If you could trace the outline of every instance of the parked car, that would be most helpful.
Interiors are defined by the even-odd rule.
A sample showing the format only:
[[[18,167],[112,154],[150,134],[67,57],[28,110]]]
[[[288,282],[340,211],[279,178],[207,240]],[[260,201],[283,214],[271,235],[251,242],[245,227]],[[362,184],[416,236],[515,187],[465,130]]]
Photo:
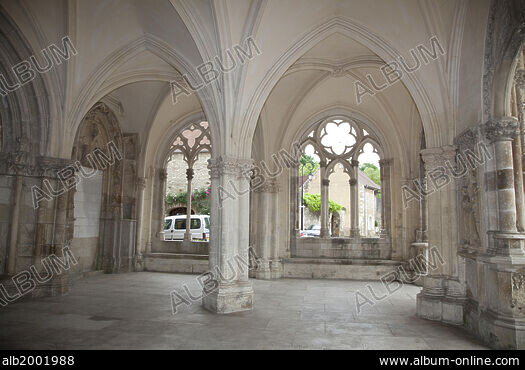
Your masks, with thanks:
[[[318,225],[311,225],[306,229],[301,231],[300,237],[319,237],[320,235],[320,231],[321,227]]]
[[[164,240],[183,240],[186,229],[186,225],[187,215],[180,215],[178,216],[169,216],[165,218],[164,229]],[[210,216],[206,215],[191,215],[191,221],[190,228],[192,235],[192,240],[209,241]]]

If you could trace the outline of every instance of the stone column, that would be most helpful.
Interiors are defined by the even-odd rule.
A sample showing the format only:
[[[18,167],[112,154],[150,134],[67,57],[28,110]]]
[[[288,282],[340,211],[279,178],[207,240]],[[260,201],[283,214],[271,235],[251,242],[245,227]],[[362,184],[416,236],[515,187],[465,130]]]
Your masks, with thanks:
[[[320,208],[320,221],[321,225],[320,236],[322,238],[326,238],[330,237],[329,224],[329,186],[330,182],[327,176],[327,171],[326,162],[322,162],[320,167],[321,183],[321,192],[320,199],[321,203]]]
[[[428,275],[424,277],[422,292],[417,297],[417,315],[422,318],[444,322],[457,325],[462,325],[466,297],[465,288],[458,279],[458,258],[457,254],[458,240],[457,197],[455,181],[450,169],[456,170],[456,146],[445,146],[443,147],[426,149],[421,151],[427,177],[429,192],[427,199],[430,223],[428,225],[427,235],[430,248],[428,257],[429,261]]]
[[[142,242],[142,231],[144,200],[144,192],[146,188],[146,178],[142,177],[138,177],[136,181],[137,185],[137,218],[136,239],[135,243],[136,245],[135,260],[134,265],[135,271],[143,271],[143,256],[142,256],[145,251],[145,247]]]
[[[388,237],[391,233],[391,224],[390,220],[391,208],[391,203],[390,186],[391,176],[390,171],[392,163],[392,159],[384,159],[379,161],[380,169],[381,193],[382,219],[382,227],[380,233],[380,237]]]
[[[296,253],[296,242],[298,237],[300,237],[299,222],[299,205],[298,201],[299,195],[299,163],[295,163],[289,167],[290,173],[290,181],[289,185],[290,189],[289,195],[290,199],[290,221],[289,225],[290,233],[290,255],[293,257]]]
[[[350,186],[350,199],[351,215],[351,219],[350,236],[353,238],[360,238],[359,221],[359,187],[358,176],[359,172],[358,161],[351,161],[352,171],[352,177],[349,182]]]
[[[271,219],[270,198],[271,194],[268,191],[268,180],[264,180],[267,181],[256,189],[256,193],[260,201],[258,208],[258,226],[256,238],[258,247],[257,250],[258,255],[257,266],[255,273],[255,278],[266,280],[271,278],[270,267],[271,232],[270,234],[272,221]]]
[[[493,120],[486,124],[484,129],[486,137],[493,143],[495,155],[498,210],[498,230],[492,233],[494,237],[495,252],[497,255],[508,256],[514,255],[519,256],[523,256],[524,254],[521,241],[522,237],[517,232],[516,197],[514,186],[515,184],[514,178],[513,157],[513,152],[512,141],[517,137],[519,124],[515,118],[511,117],[504,117],[504,118]]]
[[[525,194],[524,190],[523,155],[523,140],[525,120],[525,69],[519,69],[516,73],[515,77],[516,89],[516,99],[518,110],[518,118],[519,122],[518,133],[512,143],[514,172],[514,181],[516,202],[517,224],[517,228],[519,232],[525,232]]]
[[[11,221],[9,236],[8,252],[7,257],[8,264],[7,265],[7,275],[15,275],[17,271],[16,267],[17,255],[17,249],[19,229],[19,221],[21,202],[23,182],[23,177],[18,174],[15,178],[14,194],[12,206]]]
[[[270,266],[272,279],[278,279],[282,277],[282,263],[280,255],[279,246],[279,226],[278,222],[279,206],[279,194],[280,190],[278,182],[274,179],[269,188],[271,197],[270,202],[271,206],[269,216],[271,221],[271,226],[272,226],[270,231],[271,235],[271,262]]]
[[[149,169],[149,177],[150,181],[149,198],[148,219],[149,221],[147,238],[147,242],[145,248],[145,253],[148,254],[152,252],[152,240],[154,233],[153,228],[155,216],[154,213],[156,201],[155,198],[155,188],[157,184],[155,168],[152,165]]]
[[[191,213],[192,201],[191,197],[192,193],[192,181],[194,174],[194,172],[192,168],[188,168],[186,172],[187,182],[187,204],[186,208],[187,208],[186,226],[186,230],[184,236],[184,240],[187,241],[192,241],[191,222]]]
[[[514,117],[503,117],[489,122],[485,125],[484,130],[486,136],[494,145],[496,171],[495,172],[498,207],[498,230],[488,232],[490,237],[488,255],[481,261],[484,273],[481,277],[481,283],[485,291],[491,293],[482,297],[482,301],[479,305],[479,322],[476,330],[483,339],[493,347],[501,349],[525,349],[525,343],[525,316],[523,312],[525,305],[524,283],[525,259],[524,249],[525,241],[525,234],[518,232],[516,212],[515,175],[513,152],[513,140],[517,137],[519,130],[519,123]]]
[[[223,314],[249,310],[253,308],[254,295],[252,286],[248,279],[249,265],[249,227],[248,220],[249,216],[250,178],[250,172],[253,167],[253,161],[249,159],[240,159],[222,156],[215,159],[210,159],[209,164],[211,179],[211,218],[209,268],[205,281],[201,281],[204,290],[203,301],[203,307],[212,312]]]
[[[277,227],[277,201],[278,185],[274,179],[267,179],[263,185],[258,187],[255,191],[260,200],[258,207],[258,232],[256,236],[258,247],[258,265],[254,276],[258,279],[265,279],[265,280],[278,278],[281,276],[280,261],[277,244],[278,242]]]
[[[160,239],[160,240],[164,240],[164,230],[165,208],[165,199],[167,176],[167,170],[164,168],[157,170],[158,174],[159,184],[157,198],[158,196],[158,202],[160,213],[159,218],[159,222],[156,226],[156,232]]]

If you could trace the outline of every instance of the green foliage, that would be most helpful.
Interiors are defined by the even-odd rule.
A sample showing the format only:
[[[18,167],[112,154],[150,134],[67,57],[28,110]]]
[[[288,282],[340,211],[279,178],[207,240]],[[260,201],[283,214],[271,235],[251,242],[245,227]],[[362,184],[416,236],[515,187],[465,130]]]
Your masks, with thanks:
[[[319,212],[321,205],[321,199],[320,194],[313,194],[305,193],[303,196],[303,201],[306,206],[312,212]],[[341,211],[343,207],[337,203],[329,199],[329,213],[337,213]]]
[[[196,189],[192,194],[192,208],[199,214],[210,215],[210,188]],[[167,193],[165,198],[165,202],[167,206],[172,206],[176,204],[185,205],[187,200],[187,192],[181,192],[177,194]]]
[[[299,171],[299,175],[301,176],[305,176],[311,174],[313,174],[319,167],[319,163],[316,163],[313,157],[308,155],[303,154],[305,155],[302,155],[299,161],[300,162]]]
[[[364,172],[373,182],[380,186],[381,185],[380,178],[380,171],[378,167],[371,163],[365,163],[360,166],[360,170]]]

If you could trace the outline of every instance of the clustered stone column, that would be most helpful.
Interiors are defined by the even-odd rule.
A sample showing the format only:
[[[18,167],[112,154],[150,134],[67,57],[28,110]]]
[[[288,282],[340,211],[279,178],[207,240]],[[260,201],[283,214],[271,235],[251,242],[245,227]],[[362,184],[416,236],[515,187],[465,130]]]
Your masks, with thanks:
[[[256,240],[257,267],[255,273],[255,277],[259,279],[275,279],[281,277],[281,265],[278,246],[278,230],[277,219],[275,216],[278,212],[278,196],[279,188],[275,179],[266,179],[265,183],[255,189],[255,193],[258,195],[260,202],[257,210],[259,219]]]
[[[192,195],[192,180],[194,175],[194,171],[191,167],[186,170],[187,184],[187,189],[186,214],[187,212],[186,219],[186,230],[184,236],[184,241],[192,241],[191,222],[191,216],[192,198],[191,193]]]
[[[144,208],[144,194],[146,187],[147,181],[145,177],[138,177],[136,181],[137,187],[137,231],[135,244],[136,246],[135,258],[134,265],[135,271],[142,271],[144,267],[143,255],[145,251],[142,241],[142,223]]]
[[[320,238],[326,238],[330,237],[329,222],[329,186],[330,182],[328,178],[326,178],[327,172],[326,162],[322,161],[320,166],[321,184],[321,198],[320,213],[321,211],[320,220],[321,225],[320,234]]]
[[[429,260],[433,262],[433,266],[428,266],[428,275],[424,276],[423,291],[417,295],[417,316],[427,319],[441,321],[462,326],[465,301],[465,288],[459,280],[457,255],[458,243],[458,233],[457,204],[456,187],[454,177],[447,170],[456,168],[456,154],[457,150],[454,145],[422,150],[421,155],[423,159],[429,187],[429,192],[427,202],[428,206],[429,218],[433,220],[428,226]]]
[[[253,161],[249,159],[241,159],[222,156],[208,160],[211,178],[211,218],[209,265],[209,270],[204,284],[203,307],[213,312],[223,314],[249,310],[253,308],[254,291],[248,277],[249,269],[249,223],[250,173],[253,167]]]
[[[351,162],[352,170],[352,174],[351,178],[349,182],[350,186],[350,195],[351,217],[351,221],[350,236],[353,238],[360,238],[359,221],[359,187],[358,176],[359,172],[358,161],[352,160]]]
[[[299,201],[300,193],[299,189],[300,189],[301,184],[299,184],[299,163],[294,163],[289,166],[290,174],[290,192],[289,194],[291,202],[290,225],[290,252],[292,257],[295,256],[296,250],[296,246],[297,238],[300,237],[300,228],[299,224],[300,220],[299,213],[299,205],[301,204]]]

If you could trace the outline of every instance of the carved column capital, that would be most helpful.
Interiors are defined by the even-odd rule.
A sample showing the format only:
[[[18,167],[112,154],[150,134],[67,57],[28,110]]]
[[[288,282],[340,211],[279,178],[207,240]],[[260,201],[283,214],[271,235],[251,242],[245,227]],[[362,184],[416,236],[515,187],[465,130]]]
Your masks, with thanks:
[[[351,159],[350,164],[352,167],[357,167],[359,164],[360,163],[356,160],[352,160]]]
[[[380,167],[390,167],[393,163],[393,159],[389,158],[387,159],[381,159],[379,162]]]
[[[232,175],[238,178],[250,178],[252,171],[254,167],[253,159],[241,159],[230,157],[221,156],[215,159],[208,159],[208,168],[210,171],[210,176],[213,178],[218,178],[224,175]]]
[[[322,179],[322,185],[325,186],[329,186],[330,182],[330,180],[328,179]]]
[[[447,162],[452,166],[455,167],[456,161],[456,152],[457,150],[455,146],[444,146],[435,148],[425,149],[421,151],[421,156],[424,163],[425,169],[428,173],[432,171],[439,168],[443,168]]]
[[[485,136],[492,142],[503,141],[511,141],[515,138],[518,133],[519,127],[519,123],[517,119],[513,117],[503,117],[498,119],[494,119],[486,123],[483,128]]]
[[[357,185],[358,182],[357,179],[350,179],[349,182],[350,186],[353,186]]]

